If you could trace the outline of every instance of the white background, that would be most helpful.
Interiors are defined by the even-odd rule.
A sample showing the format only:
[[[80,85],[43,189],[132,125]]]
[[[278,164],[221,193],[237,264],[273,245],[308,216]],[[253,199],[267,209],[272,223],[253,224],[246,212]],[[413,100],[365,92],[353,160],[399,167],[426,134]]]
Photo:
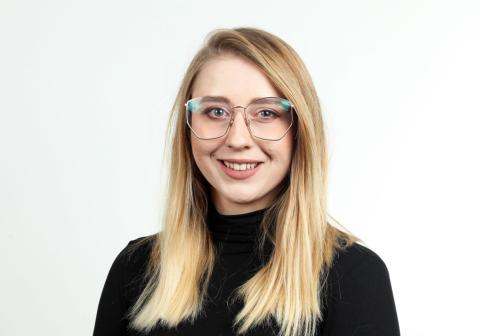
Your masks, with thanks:
[[[479,202],[480,52],[479,5],[474,1],[297,1],[281,2],[243,1],[230,4],[225,1],[172,2],[160,1],[0,1],[0,244],[1,281],[0,335],[91,335],[97,306],[107,272],[116,254],[132,239],[158,231],[164,187],[163,150],[166,117],[188,63],[211,29],[244,25],[262,28],[283,38],[296,49],[311,71],[324,109],[331,158],[329,212],[383,258],[389,269],[402,335],[477,335],[479,290],[478,251]]]

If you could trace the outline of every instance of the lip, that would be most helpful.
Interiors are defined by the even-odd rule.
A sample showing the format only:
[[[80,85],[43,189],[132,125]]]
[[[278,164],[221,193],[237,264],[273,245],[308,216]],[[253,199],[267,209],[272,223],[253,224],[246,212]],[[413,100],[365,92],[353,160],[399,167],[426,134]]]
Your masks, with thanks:
[[[241,171],[237,171],[227,167],[223,164],[223,160],[217,160],[220,166],[220,167],[225,174],[230,177],[235,179],[240,180],[246,179],[256,174],[262,164],[261,162],[257,161],[248,161],[244,160],[244,161],[239,160],[233,161],[228,160],[224,160],[225,161],[241,163],[253,163],[258,162],[257,166],[255,168],[247,170]]]
[[[219,159],[219,161],[226,161],[234,163],[262,163],[262,161],[247,159]]]

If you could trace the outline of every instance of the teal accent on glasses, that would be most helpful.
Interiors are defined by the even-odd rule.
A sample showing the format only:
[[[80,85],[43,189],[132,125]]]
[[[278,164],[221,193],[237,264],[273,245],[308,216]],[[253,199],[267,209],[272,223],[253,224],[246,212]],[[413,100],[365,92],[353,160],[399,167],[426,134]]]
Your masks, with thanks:
[[[199,110],[201,106],[201,105],[200,101],[193,100],[194,101],[190,100],[187,105],[189,113],[190,112],[195,112]]]
[[[280,99],[279,105],[285,110],[289,110],[291,108],[291,104],[288,100],[284,99],[282,99],[281,101]]]

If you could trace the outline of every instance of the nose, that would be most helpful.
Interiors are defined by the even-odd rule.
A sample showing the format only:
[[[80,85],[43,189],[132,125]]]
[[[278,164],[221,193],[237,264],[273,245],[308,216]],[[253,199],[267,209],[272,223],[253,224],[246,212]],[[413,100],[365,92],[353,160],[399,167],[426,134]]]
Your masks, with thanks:
[[[239,107],[235,107],[234,110],[233,120],[231,125],[228,131],[225,143],[228,147],[239,147],[237,148],[247,147],[251,146],[253,140],[246,123],[243,112],[243,108]]]

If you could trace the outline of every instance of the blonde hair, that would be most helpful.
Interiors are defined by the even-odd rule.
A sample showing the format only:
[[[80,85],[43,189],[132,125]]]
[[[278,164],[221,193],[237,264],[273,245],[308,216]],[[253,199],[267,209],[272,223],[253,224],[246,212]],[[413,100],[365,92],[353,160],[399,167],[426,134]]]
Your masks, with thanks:
[[[359,239],[352,234],[333,227],[339,224],[326,212],[327,170],[327,151],[320,104],[311,78],[303,62],[294,50],[283,40],[261,29],[242,27],[233,29],[218,29],[210,33],[204,45],[193,58],[182,81],[170,115],[168,136],[172,146],[163,230],[156,235],[146,276],[148,283],[129,313],[132,328],[147,332],[159,324],[168,327],[174,327],[184,320],[192,321],[201,313],[215,258],[215,249],[206,224],[208,205],[208,184],[196,165],[191,151],[190,134],[185,119],[184,104],[191,96],[192,84],[205,62],[226,53],[243,57],[257,66],[295,107],[296,116],[295,127],[297,132],[289,176],[284,180],[281,194],[265,212],[261,225],[261,246],[267,238],[274,247],[270,258],[257,273],[235,291],[236,297],[243,300],[243,307],[233,322],[239,335],[256,326],[274,320],[283,336],[315,335],[316,320],[323,320],[324,287],[329,268],[338,249],[349,246]]]

